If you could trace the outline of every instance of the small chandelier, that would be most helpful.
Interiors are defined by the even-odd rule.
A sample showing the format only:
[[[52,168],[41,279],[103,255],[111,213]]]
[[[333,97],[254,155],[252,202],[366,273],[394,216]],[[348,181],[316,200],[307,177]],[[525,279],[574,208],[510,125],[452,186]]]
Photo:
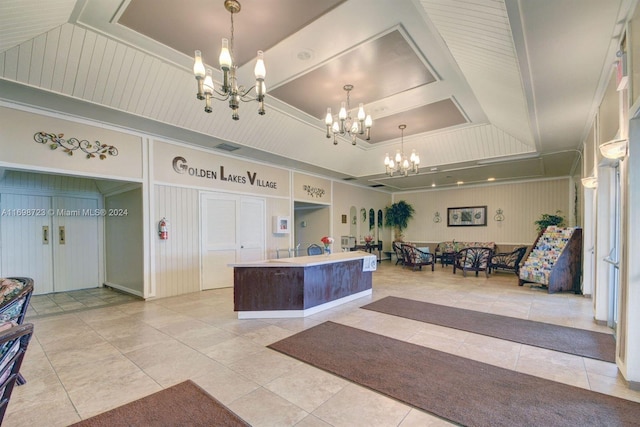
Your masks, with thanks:
[[[220,67],[223,72],[223,83],[220,90],[215,89],[212,77],[212,68],[205,69],[200,49],[195,51],[195,60],[193,69],[198,85],[197,99],[205,101],[205,112],[212,113],[211,98],[222,101],[229,101],[229,106],[232,110],[232,117],[235,121],[240,119],[238,111],[240,101],[246,102],[255,101],[259,103],[258,114],[265,115],[264,102],[266,87],[264,81],[266,73],[262,51],[257,51],[257,59],[254,71],[256,82],[254,86],[246,90],[243,86],[237,86],[237,66],[233,62],[234,32],[234,25],[233,14],[241,11],[241,4],[236,0],[224,0],[225,9],[231,13],[231,44],[227,38],[222,38],[222,47],[219,59]],[[256,91],[256,97],[248,95],[254,87]]]
[[[386,172],[389,176],[393,176],[395,172],[399,172],[401,175],[408,176],[409,172],[418,173],[420,159],[418,154],[414,148],[409,158],[404,154],[403,143],[403,135],[406,128],[406,124],[402,124],[398,126],[401,131],[401,150],[397,150],[394,158],[390,158],[388,153],[386,154],[384,162],[386,168]]]
[[[365,135],[366,140],[370,140],[370,131],[372,124],[372,120],[370,115],[365,116],[363,103],[359,104],[357,120],[353,120],[351,116],[350,105],[350,92],[355,87],[349,83],[342,88],[347,92],[347,101],[341,103],[341,108],[338,115],[338,120],[334,121],[331,112],[331,108],[327,108],[327,114],[325,120],[327,131],[326,137],[330,139],[333,134],[333,144],[337,146],[337,135],[347,136],[351,137],[352,145],[356,145],[356,141],[357,135]]]

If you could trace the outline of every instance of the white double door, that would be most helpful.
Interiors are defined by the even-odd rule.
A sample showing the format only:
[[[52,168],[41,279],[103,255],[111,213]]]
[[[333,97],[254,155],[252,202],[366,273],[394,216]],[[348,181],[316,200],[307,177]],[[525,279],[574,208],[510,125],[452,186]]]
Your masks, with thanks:
[[[201,198],[201,227],[202,244],[201,249],[202,281],[202,289],[211,289],[233,286],[233,268],[227,265],[232,263],[262,260],[265,256],[266,222],[265,213],[265,200],[261,198],[249,197],[218,193],[202,193]]]
[[[34,279],[34,294],[40,294],[98,287],[100,286],[99,261],[99,216],[92,215],[98,207],[98,199],[91,198],[47,196],[4,193],[0,195],[0,210],[2,214],[0,222],[0,270],[2,276],[15,276],[30,277]]]

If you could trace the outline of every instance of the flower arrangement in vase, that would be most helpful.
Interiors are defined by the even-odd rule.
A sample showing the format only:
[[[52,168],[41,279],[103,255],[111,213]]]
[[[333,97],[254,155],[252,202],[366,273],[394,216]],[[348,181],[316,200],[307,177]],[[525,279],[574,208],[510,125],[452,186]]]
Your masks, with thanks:
[[[326,254],[330,254],[331,252],[331,248],[330,246],[334,241],[333,237],[325,236],[321,238],[321,241],[324,245],[324,249]]]
[[[370,244],[371,244],[374,239],[373,236],[369,235],[365,236],[364,239],[365,243],[369,245]]]

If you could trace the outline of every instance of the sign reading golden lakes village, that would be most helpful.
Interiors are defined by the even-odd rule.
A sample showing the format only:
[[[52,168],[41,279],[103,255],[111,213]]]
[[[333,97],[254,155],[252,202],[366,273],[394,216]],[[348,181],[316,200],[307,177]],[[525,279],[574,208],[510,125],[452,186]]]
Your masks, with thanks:
[[[172,160],[173,169],[178,173],[182,174],[186,173],[193,176],[210,179],[225,181],[242,184],[248,184],[259,187],[267,187],[277,189],[277,182],[257,178],[257,172],[247,171],[246,175],[238,175],[229,172],[225,173],[224,165],[220,165],[219,172],[216,170],[206,170],[206,169],[190,167],[184,157],[178,156]]]
[[[154,174],[157,180],[164,181],[170,183],[254,193],[265,195],[288,196],[289,180],[288,171],[238,159],[216,155],[216,154],[165,143],[154,142]]]

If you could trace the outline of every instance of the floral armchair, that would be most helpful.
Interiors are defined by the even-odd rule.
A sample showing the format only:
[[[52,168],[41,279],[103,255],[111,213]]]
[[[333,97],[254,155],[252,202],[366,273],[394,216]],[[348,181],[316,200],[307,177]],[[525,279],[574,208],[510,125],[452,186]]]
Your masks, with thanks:
[[[467,271],[475,271],[477,277],[479,271],[484,271],[487,278],[488,277],[489,271],[489,263],[493,252],[491,248],[481,247],[468,247],[457,252],[453,265],[453,273],[455,274],[457,269],[462,270],[465,277]]]
[[[0,278],[0,323],[12,322],[18,325],[23,323],[34,287],[32,278],[22,277],[12,277],[10,278]],[[22,375],[18,373],[17,384],[20,385],[27,383]]]
[[[434,271],[435,259],[434,254],[430,253],[424,252],[412,245],[406,244],[401,244],[401,250],[403,255],[404,261],[403,265],[410,267],[415,271],[417,268],[421,270],[423,265],[431,265],[432,272]]]
[[[11,321],[0,323],[0,425],[2,423],[13,389],[17,382],[25,353],[33,332],[33,325],[28,323],[19,325]]]
[[[489,266],[489,274],[494,270],[502,270],[514,272],[518,276],[519,274],[520,264],[527,250],[527,246],[521,246],[508,253],[499,253],[493,254]]]

